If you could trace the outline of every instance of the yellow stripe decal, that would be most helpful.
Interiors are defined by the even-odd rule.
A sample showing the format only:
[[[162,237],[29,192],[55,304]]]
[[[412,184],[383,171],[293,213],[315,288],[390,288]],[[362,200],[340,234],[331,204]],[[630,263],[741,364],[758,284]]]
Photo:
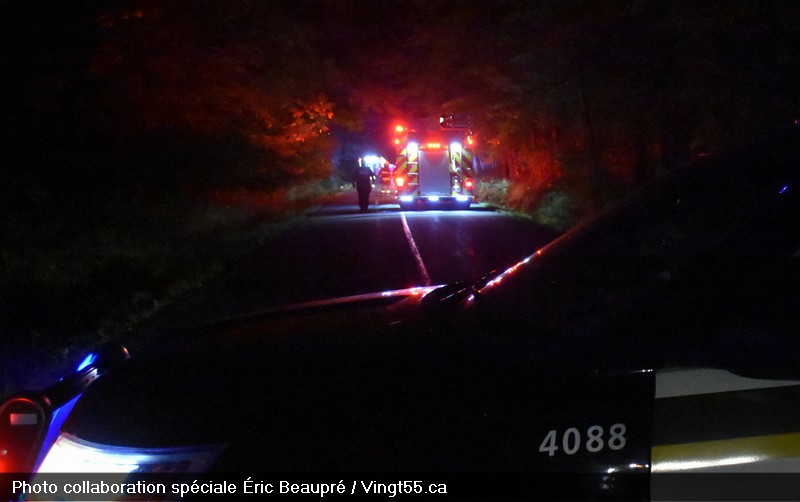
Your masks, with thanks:
[[[780,434],[691,443],[656,446],[651,449],[652,472],[667,472],[679,470],[687,470],[748,463],[771,459],[793,457],[800,457],[800,432]]]

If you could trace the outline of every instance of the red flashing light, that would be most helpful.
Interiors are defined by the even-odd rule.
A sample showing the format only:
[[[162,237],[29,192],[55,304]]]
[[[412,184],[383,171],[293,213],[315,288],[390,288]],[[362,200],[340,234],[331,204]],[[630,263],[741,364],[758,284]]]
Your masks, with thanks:
[[[0,461],[0,472],[32,472],[33,468],[47,431],[51,417],[50,403],[45,397],[31,394],[30,396],[21,395],[13,396],[0,403]]]
[[[405,177],[401,176],[399,176],[395,178],[395,183],[398,188],[400,188],[404,186],[406,181]]]
[[[404,126],[398,124],[394,128],[394,136],[393,143],[398,146],[401,145],[407,141],[408,131]]]
[[[464,185],[465,183],[465,187],[470,188],[474,187],[473,186],[473,180],[471,179],[466,179]]]

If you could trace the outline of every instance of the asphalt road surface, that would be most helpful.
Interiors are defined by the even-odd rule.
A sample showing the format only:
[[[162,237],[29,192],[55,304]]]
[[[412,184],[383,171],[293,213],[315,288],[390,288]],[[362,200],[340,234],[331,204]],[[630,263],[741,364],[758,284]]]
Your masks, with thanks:
[[[442,284],[461,280],[474,281],[495,269],[505,269],[556,237],[554,233],[530,221],[477,204],[468,210],[441,210],[402,212],[390,197],[373,197],[369,213],[359,213],[356,194],[352,190],[334,201],[307,214],[303,219],[234,264],[226,271],[167,307],[122,341],[133,349],[157,340],[169,331],[300,302],[420,286]],[[32,389],[49,385],[65,368],[49,367],[54,363],[42,354],[18,354],[13,361],[15,368],[26,368],[26,376],[21,375],[11,383]]]
[[[531,221],[477,204],[468,210],[435,210],[402,212],[390,197],[372,197],[369,213],[358,212],[356,193],[346,193],[335,202],[311,212],[302,221],[266,244],[220,277],[208,283],[165,315],[160,322],[180,326],[246,314],[293,303],[418,286],[442,284],[462,280],[477,280],[492,270],[507,268],[550,241],[556,234]]]

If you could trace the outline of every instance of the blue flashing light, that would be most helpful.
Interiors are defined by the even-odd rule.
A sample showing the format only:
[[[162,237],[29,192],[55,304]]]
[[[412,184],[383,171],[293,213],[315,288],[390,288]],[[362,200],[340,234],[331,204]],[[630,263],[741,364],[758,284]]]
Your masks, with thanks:
[[[75,371],[77,372],[82,370],[84,369],[93,363],[94,363],[97,358],[97,355],[93,353],[89,353],[81,362],[77,367]]]
[[[404,196],[400,196],[399,200],[402,202],[412,202],[413,200],[413,196],[405,195]]]
[[[470,197],[465,195],[459,195],[455,197],[458,202],[464,202],[468,201]]]
[[[789,185],[784,185],[779,191],[778,193],[781,195],[787,192],[789,188]]]
[[[36,469],[40,466],[53,444],[60,434],[61,427],[69,415],[82,394],[81,393],[59,408],[53,410],[49,426],[37,459],[35,467]]]
[[[438,202],[439,200],[439,196],[438,196],[433,195],[428,197],[428,200],[432,202]]]

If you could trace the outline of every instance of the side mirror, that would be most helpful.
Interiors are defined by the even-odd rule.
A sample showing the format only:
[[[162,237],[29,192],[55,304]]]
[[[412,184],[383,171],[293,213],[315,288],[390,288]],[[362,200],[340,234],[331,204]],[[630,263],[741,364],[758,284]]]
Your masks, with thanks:
[[[23,392],[10,396],[0,403],[0,473],[31,473],[35,469],[40,452],[50,447],[48,433],[52,427],[59,427],[71,409],[71,403],[77,397],[97,378],[113,367],[128,359],[129,355],[127,349],[120,345],[108,344],[99,347],[87,356],[81,364],[72,374],[40,392]],[[66,412],[55,413],[64,407]]]

